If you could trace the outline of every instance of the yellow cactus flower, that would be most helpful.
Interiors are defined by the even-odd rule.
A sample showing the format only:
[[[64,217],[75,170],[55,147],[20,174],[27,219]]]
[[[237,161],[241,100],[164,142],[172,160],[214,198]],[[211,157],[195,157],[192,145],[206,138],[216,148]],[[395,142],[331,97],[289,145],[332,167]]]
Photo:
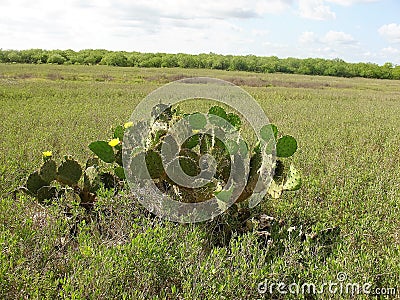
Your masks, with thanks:
[[[120,142],[120,141],[117,137],[116,139],[112,139],[111,142],[110,140],[108,144],[113,147],[117,146]]]
[[[42,151],[43,157],[51,157],[52,155],[52,151],[44,151],[43,153]]]
[[[133,126],[133,122],[131,120],[130,122],[126,122],[124,125],[125,130],[126,129]]]

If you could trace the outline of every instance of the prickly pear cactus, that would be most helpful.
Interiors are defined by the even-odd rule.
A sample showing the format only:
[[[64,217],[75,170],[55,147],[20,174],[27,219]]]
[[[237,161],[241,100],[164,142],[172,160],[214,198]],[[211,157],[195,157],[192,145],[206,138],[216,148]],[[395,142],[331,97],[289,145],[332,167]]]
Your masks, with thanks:
[[[233,175],[233,180],[238,180],[242,178],[235,178],[235,174],[231,174],[231,156],[239,152],[243,155],[249,155],[250,161],[247,183],[241,195],[237,198],[237,202],[245,201],[252,195],[258,183],[260,175],[268,170],[263,164],[263,153],[274,153],[278,159],[275,166],[275,173],[268,192],[271,197],[278,198],[285,191],[294,191],[301,187],[301,175],[292,165],[288,168],[285,160],[293,155],[297,149],[297,140],[291,136],[280,136],[277,127],[272,124],[265,125],[260,132],[263,143],[257,142],[251,151],[244,140],[237,141],[228,139],[224,142],[216,136],[227,136],[223,133],[217,132],[218,128],[223,128],[228,132],[233,128],[237,131],[241,130],[242,124],[241,118],[233,113],[226,113],[225,109],[219,106],[214,106],[209,109],[207,119],[202,113],[183,114],[180,109],[160,103],[153,108],[153,121],[149,126],[149,132],[144,147],[137,156],[144,155],[148,172],[158,188],[164,192],[168,193],[181,202],[202,202],[215,196],[223,202],[230,197],[229,191],[220,189],[227,183],[229,178]],[[185,174],[194,178],[202,171],[201,158],[205,155],[211,155],[216,161],[216,168],[214,176],[208,184],[197,188],[189,188],[173,181],[168,176],[170,169],[164,170],[162,148],[165,138],[176,123],[185,118],[191,129],[190,136],[170,152],[176,152],[180,167]],[[207,121],[215,125],[215,131],[204,133],[200,132],[206,127]],[[133,160],[131,168],[136,167]],[[230,124],[227,128],[226,121]]]

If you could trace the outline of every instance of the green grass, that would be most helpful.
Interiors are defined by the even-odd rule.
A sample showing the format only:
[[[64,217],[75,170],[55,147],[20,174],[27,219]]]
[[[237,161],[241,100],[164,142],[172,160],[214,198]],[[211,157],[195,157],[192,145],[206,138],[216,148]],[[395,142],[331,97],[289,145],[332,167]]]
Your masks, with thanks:
[[[373,287],[395,287],[400,295],[400,82],[386,80],[350,79],[279,74],[261,74],[205,70],[116,68],[100,66],[4,65],[0,66],[1,139],[0,144],[0,298],[14,299],[31,298],[105,299],[112,298],[155,299],[255,299],[265,297],[257,292],[257,284],[265,279],[271,282],[299,283],[310,282],[318,285],[336,280],[337,272],[346,272],[349,282],[371,283]],[[304,184],[300,191],[286,194],[279,200],[266,199],[252,212],[255,218],[262,212],[280,220],[271,231],[273,243],[268,243],[250,231],[243,233],[235,228],[233,218],[221,217],[213,222],[191,225],[174,224],[154,218],[124,193],[115,197],[110,192],[102,191],[94,213],[88,215],[73,205],[66,217],[63,204],[43,207],[32,198],[19,193],[14,200],[10,192],[24,183],[27,174],[39,166],[42,151],[52,150],[57,160],[70,153],[81,162],[90,155],[87,145],[93,140],[108,138],[112,126],[127,120],[137,104],[150,92],[165,83],[186,76],[209,76],[228,80],[242,85],[261,105],[270,119],[283,133],[295,136],[300,146],[293,163],[303,172]],[[283,295],[276,292],[272,295],[266,293],[265,298],[351,298],[347,294]],[[316,236],[304,240],[299,231]],[[297,227],[291,234],[286,231],[292,226]]]

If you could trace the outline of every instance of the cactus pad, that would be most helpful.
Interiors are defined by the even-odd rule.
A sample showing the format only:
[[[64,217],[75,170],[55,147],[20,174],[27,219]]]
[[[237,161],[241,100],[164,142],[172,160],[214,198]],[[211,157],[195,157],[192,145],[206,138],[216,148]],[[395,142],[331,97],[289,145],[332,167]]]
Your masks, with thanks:
[[[43,164],[39,172],[40,177],[47,183],[49,184],[51,182],[56,179],[57,171],[57,167],[55,161],[51,159],[49,159]]]
[[[240,118],[237,114],[231,113],[230,112],[227,116],[227,120],[236,130],[240,130],[241,126],[242,126],[242,122]]]
[[[225,110],[223,110],[225,109],[219,106],[214,106],[210,108],[208,114],[216,115],[217,116],[224,119],[227,119],[227,115]]]
[[[157,105],[153,107],[151,115],[155,120],[159,120],[163,122],[167,122],[171,120],[172,118],[172,107],[169,105],[160,103],[160,104]]]
[[[89,146],[89,149],[103,161],[107,163],[111,163],[115,161],[115,157],[113,148],[105,141],[94,141],[96,142],[92,142]]]
[[[199,174],[200,173],[199,160],[200,159],[199,155],[195,152],[189,149],[182,149],[179,154],[179,162],[182,169],[184,173],[190,176],[195,176]]]
[[[119,125],[114,129],[113,138],[117,138],[121,141],[123,140],[124,132],[125,130],[123,126],[121,125]]]
[[[146,153],[145,158],[147,169],[152,179],[159,178],[164,174],[164,170],[161,157],[159,153],[153,150],[148,150]]]
[[[67,159],[58,167],[57,178],[58,181],[64,184],[72,186],[77,184],[82,174],[82,169],[78,162],[74,160],[70,159]]]
[[[289,173],[286,179],[286,181],[284,185],[283,184],[283,189],[287,191],[294,191],[300,189],[302,183],[301,178],[300,172],[298,171],[291,165],[289,169]]]
[[[211,151],[212,145],[212,140],[213,140],[211,135],[207,134],[202,134],[200,140],[200,153],[203,154],[208,153]]]
[[[51,199],[55,197],[57,193],[57,191],[55,187],[51,186],[42,186],[37,192],[37,197],[39,202],[43,202],[43,201]]]
[[[276,181],[274,180],[272,180],[268,190],[268,193],[272,198],[277,199],[280,197],[283,191],[283,188],[281,184],[276,183]]]
[[[285,167],[282,161],[278,160],[276,160],[276,164],[273,178],[275,181],[280,182],[282,181],[284,175]]]
[[[33,195],[37,195],[38,190],[44,186],[48,185],[48,183],[43,180],[38,171],[33,172],[35,173],[30,174],[27,180],[26,187],[30,194]]]
[[[195,134],[187,139],[186,140],[182,145],[182,149],[183,148],[191,149],[195,147],[199,144],[200,140],[200,136],[199,134]]]
[[[269,142],[273,137],[275,140],[277,139],[278,131],[277,127],[273,124],[267,124],[269,125],[264,125],[260,130],[260,134],[262,139],[267,142]]]
[[[238,152],[239,148],[238,142],[237,144],[234,140],[227,140],[225,144],[227,150],[230,155],[234,155]]]
[[[296,139],[291,136],[287,135],[282,137],[277,141],[276,148],[276,153],[277,157],[289,157],[293,155],[296,152],[297,148],[297,143]]]
[[[96,191],[99,187],[100,180],[97,168],[95,166],[91,166],[87,168],[86,167],[84,174],[84,188],[87,190],[91,192]]]
[[[119,166],[115,168],[114,169],[114,173],[118,178],[122,180],[126,178],[125,176],[125,172],[123,167]]]
[[[192,128],[192,129],[197,130],[203,129],[205,127],[207,123],[207,119],[206,118],[203,114],[199,113],[196,113],[189,115],[188,118],[189,123]]]

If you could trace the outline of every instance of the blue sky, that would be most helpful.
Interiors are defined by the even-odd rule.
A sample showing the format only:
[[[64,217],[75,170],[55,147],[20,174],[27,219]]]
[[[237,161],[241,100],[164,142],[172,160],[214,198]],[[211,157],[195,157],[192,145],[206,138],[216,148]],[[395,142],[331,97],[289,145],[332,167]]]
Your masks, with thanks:
[[[263,56],[340,58],[352,62],[372,62],[380,64],[391,62],[400,65],[400,0],[212,0],[166,0],[162,1],[148,0],[72,0],[68,1],[46,0],[0,0],[0,49],[25,49],[32,48],[55,49],[72,49],[76,50],[92,48],[145,52],[190,53],[253,54]]]

